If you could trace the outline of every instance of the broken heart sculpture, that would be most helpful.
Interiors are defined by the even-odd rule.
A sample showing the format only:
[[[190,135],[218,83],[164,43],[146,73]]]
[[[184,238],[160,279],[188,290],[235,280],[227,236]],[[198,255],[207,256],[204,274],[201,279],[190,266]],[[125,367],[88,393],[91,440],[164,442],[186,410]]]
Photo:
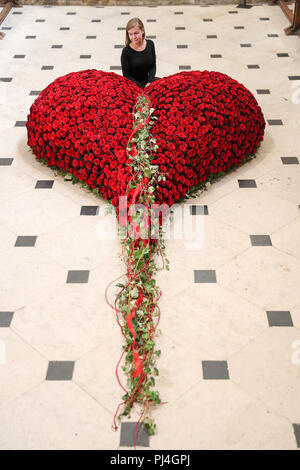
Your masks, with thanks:
[[[155,366],[155,356],[160,356],[160,351],[155,351],[154,335],[159,321],[160,314],[157,303],[161,294],[153,277],[157,270],[154,255],[163,254],[164,244],[161,238],[155,239],[150,229],[153,214],[151,205],[170,206],[186,194],[189,189],[240,164],[255,152],[264,135],[265,121],[261,110],[252,94],[241,84],[226,75],[216,72],[201,71],[179,73],[152,83],[143,92],[133,83],[115,74],[94,70],[87,70],[68,74],[57,79],[44,90],[31,106],[27,124],[28,144],[38,159],[82,182],[98,194],[110,199],[121,215],[125,207],[118,206],[120,196],[129,196],[127,203],[131,209],[135,204],[145,207],[141,217],[135,212],[126,211],[125,224],[119,221],[119,227],[125,230],[126,236],[123,240],[123,258],[126,265],[126,280],[116,285],[121,289],[112,305],[125,340],[124,350],[116,370],[118,381],[125,393],[122,404],[125,408],[121,415],[128,416],[135,401],[142,406],[140,418],[136,425],[135,445],[138,432],[138,424],[142,417],[149,434],[155,433],[155,424],[151,417],[151,406],[161,402],[158,392],[152,390],[158,370]],[[119,363],[126,352],[124,371],[128,375],[127,389],[120,383],[118,372]]]
[[[205,71],[180,72],[154,82],[145,89],[158,120],[151,130],[159,148],[152,163],[158,165],[165,176],[156,192],[156,200],[170,205],[186,194],[188,189],[206,180],[210,175],[222,172],[233,166],[239,166],[248,155],[253,155],[264,135],[265,122],[261,109],[252,94],[241,84],[222,73]],[[27,124],[29,145],[38,159],[45,159],[49,166],[55,166],[69,172],[93,189],[98,188],[100,194],[117,205],[119,196],[125,193],[130,174],[127,164],[126,146],[132,129],[133,119],[132,112],[141,90],[134,83],[119,75],[96,70],[87,70],[73,73],[58,78],[42,91],[31,107]]]

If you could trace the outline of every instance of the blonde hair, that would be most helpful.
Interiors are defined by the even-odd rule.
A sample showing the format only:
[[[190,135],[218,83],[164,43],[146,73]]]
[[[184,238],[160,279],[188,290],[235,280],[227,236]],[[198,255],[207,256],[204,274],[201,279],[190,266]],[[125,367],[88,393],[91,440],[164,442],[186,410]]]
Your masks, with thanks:
[[[126,29],[125,45],[128,46],[131,41],[130,42],[128,31],[132,28],[136,26],[137,26],[142,30],[144,31],[143,34],[143,39],[145,38],[145,30],[144,26],[142,22],[139,18],[133,18],[129,20],[127,24]]]

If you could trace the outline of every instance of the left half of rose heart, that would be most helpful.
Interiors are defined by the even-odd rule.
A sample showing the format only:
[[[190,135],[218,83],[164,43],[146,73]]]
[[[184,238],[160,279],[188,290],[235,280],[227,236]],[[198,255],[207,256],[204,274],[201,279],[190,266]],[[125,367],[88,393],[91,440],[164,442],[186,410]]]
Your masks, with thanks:
[[[98,188],[100,194],[107,199],[111,199],[115,206],[118,201],[117,196],[126,193],[126,189],[130,176],[130,169],[127,163],[126,146],[132,130],[133,120],[133,110],[141,90],[137,85],[125,78],[114,73],[91,69],[77,72],[73,72],[58,78],[45,88],[31,106],[27,121],[28,144],[37,158],[45,160],[49,166],[58,168],[73,175],[93,189]]]

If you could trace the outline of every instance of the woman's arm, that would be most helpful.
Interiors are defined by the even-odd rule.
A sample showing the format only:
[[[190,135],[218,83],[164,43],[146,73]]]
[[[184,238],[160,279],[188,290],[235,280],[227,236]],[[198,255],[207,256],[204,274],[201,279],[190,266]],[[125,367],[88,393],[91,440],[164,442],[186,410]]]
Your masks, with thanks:
[[[156,58],[155,47],[153,41],[151,41],[152,45],[152,53],[154,65],[153,66],[149,72],[149,76],[148,81],[149,83],[153,81],[156,73]]]

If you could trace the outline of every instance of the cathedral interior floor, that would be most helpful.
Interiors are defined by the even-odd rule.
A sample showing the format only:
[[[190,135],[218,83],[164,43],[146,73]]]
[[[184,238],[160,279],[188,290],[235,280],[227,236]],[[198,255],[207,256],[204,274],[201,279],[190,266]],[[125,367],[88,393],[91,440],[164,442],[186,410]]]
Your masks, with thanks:
[[[0,27],[5,36],[1,42],[0,73],[0,343],[0,449],[131,449],[133,424],[139,417],[134,412],[115,433],[112,428],[114,414],[123,394],[114,373],[122,350],[122,336],[114,314],[105,301],[105,287],[124,272],[119,239],[100,237],[101,230],[112,222],[105,210],[105,201],[69,182],[35,160],[27,145],[26,119],[31,105],[43,89],[59,76],[85,69],[100,69],[121,74],[120,57],[126,23],[130,17],[140,17],[145,25],[146,33],[155,43],[157,58],[157,77],[163,77],[185,70],[215,70],[229,75],[249,88],[261,107],[266,121],[265,135],[256,157],[211,186],[199,197],[182,203],[184,221],[203,228],[203,242],[200,248],[192,250],[183,236],[167,240],[166,249],[171,271],[160,271],[156,283],[162,288],[160,334],[156,341],[162,353],[157,364],[160,373],[155,384],[164,403],[153,411],[158,433],[137,443],[139,449],[294,449],[300,448],[300,167],[299,163],[300,89],[300,37],[286,36],[283,30],[289,25],[280,7],[263,4],[240,10],[236,5],[135,7],[27,6],[13,8]]]

